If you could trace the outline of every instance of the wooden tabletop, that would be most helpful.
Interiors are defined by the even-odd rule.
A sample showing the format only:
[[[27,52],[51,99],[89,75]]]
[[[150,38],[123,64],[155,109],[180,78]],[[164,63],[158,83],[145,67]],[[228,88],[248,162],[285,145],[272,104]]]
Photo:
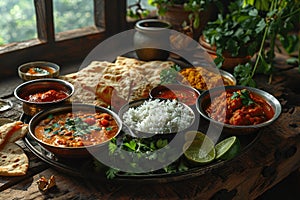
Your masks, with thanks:
[[[44,162],[30,151],[22,140],[17,142],[25,151],[30,160],[30,166],[26,175],[17,177],[0,177],[0,199],[49,199],[53,198],[58,199],[254,199],[269,189],[282,180],[294,171],[300,168],[300,108],[299,104],[300,96],[300,75],[297,67],[290,66],[285,63],[286,57],[278,54],[276,62],[276,69],[271,82],[269,84],[270,76],[259,75],[255,77],[258,84],[258,88],[265,90],[275,96],[280,102],[283,108],[282,113],[277,121],[268,127],[259,132],[259,135],[249,148],[240,155],[231,160],[217,167],[212,168],[203,173],[194,172],[182,179],[174,179],[165,183],[145,182],[132,180],[127,182],[125,181],[111,181],[95,180],[73,176],[58,169]],[[11,100],[14,104],[13,108],[7,111],[0,113],[0,117],[15,120],[19,120],[22,113],[22,105],[13,95],[13,89],[22,82],[17,76],[4,80],[0,80],[0,98]],[[51,175],[55,176],[57,186],[45,193],[39,190],[36,182],[42,175],[49,179]]]

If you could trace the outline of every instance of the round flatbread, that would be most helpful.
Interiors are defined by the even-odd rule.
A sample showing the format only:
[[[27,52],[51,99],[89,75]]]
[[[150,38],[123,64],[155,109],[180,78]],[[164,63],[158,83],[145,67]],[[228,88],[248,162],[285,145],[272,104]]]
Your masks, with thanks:
[[[24,137],[28,130],[28,125],[20,121],[12,121],[14,122],[7,123],[1,126],[0,127],[0,150],[7,143],[11,143],[16,141],[19,139]]]
[[[73,84],[75,88],[75,92],[71,99],[72,102],[89,103],[93,102],[94,104],[106,107],[109,106],[118,107],[122,106],[122,102],[126,102],[148,97],[149,91],[160,83],[160,74],[162,70],[169,68],[174,65],[174,62],[168,61],[155,61],[145,62],[132,58],[128,58],[119,56],[114,63],[112,63],[105,61],[94,61],[84,68],[77,72],[69,75],[61,76],[60,78]]]
[[[0,176],[18,176],[25,175],[28,169],[29,165],[29,161],[27,156],[21,147],[20,147],[14,143],[7,143],[0,152]]]

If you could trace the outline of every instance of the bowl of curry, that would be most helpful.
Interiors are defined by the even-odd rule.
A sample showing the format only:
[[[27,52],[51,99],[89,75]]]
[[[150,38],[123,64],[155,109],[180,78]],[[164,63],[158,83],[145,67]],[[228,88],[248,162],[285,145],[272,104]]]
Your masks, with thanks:
[[[262,90],[255,88],[243,86],[226,86],[224,87],[219,87],[203,92],[198,99],[196,107],[201,116],[224,131],[224,132],[239,135],[244,135],[258,131],[258,130],[271,124],[278,118],[281,113],[281,106],[279,101],[272,95]]]
[[[59,107],[41,111],[32,118],[29,123],[29,133],[32,138],[37,141],[39,145],[40,145],[58,157],[73,158],[79,158],[86,157],[93,153],[97,152],[101,153],[101,151],[110,140],[118,135],[122,128],[122,122],[116,113],[106,108],[88,104],[70,104]]]
[[[184,68],[180,71],[178,76],[178,80],[181,84],[188,85],[200,91],[200,92],[217,87],[221,86],[236,85],[236,80],[234,76],[228,72],[219,69],[202,67],[198,66],[199,67],[192,67]]]
[[[55,107],[68,103],[70,99],[74,92],[74,86],[70,83],[66,81],[58,79],[50,78],[45,79],[38,79],[25,82],[16,87],[14,92],[15,97],[23,103],[23,110],[26,115],[31,116],[35,115],[35,114],[44,109]]]
[[[33,62],[25,63],[19,66],[18,69],[18,74],[20,78],[24,81],[26,81],[44,78],[56,78],[58,77],[60,72],[60,68],[59,65],[56,64],[51,62],[45,61],[35,61]]]
[[[195,106],[197,101],[197,99],[200,95],[199,91],[192,87],[180,84],[166,84],[162,85],[159,85],[155,87],[151,90],[149,94],[150,98],[169,99],[175,99],[189,106]]]

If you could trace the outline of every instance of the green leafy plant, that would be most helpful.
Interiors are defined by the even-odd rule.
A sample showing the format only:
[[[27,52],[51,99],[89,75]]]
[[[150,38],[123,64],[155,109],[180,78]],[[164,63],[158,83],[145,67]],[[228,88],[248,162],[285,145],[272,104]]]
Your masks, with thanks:
[[[214,2],[217,0],[148,0],[149,4],[157,7],[158,9],[158,15],[163,15],[167,12],[168,8],[168,6],[176,5],[183,5],[183,9],[188,12],[191,12],[189,16],[190,24],[195,29],[199,27],[200,23],[200,14],[199,16],[200,11],[204,10],[209,4]]]
[[[258,49],[262,39],[264,27],[266,26],[264,19],[258,14],[258,10],[252,6],[248,6],[242,7],[239,1],[237,1],[230,4],[228,8],[229,12],[224,16],[221,14],[218,15],[218,19],[212,22],[208,22],[208,23],[203,32],[204,38],[208,43],[216,47],[216,51],[217,57],[215,60],[216,66],[221,67],[224,60],[223,54],[228,54],[233,57],[240,56],[253,56]]]
[[[257,73],[271,74],[273,70],[273,61],[275,57],[275,49],[281,50],[277,45],[276,41],[280,41],[283,47],[289,52],[294,51],[299,41],[297,36],[290,33],[299,22],[300,12],[299,0],[237,0],[229,6],[229,13],[225,16],[220,15],[217,20],[208,24],[203,32],[205,37],[211,45],[216,45],[217,51],[217,57],[215,61],[218,67],[221,67],[223,60],[222,53],[225,51],[229,51],[233,56],[239,53],[243,50],[251,56],[257,54],[253,68],[251,63],[247,63],[243,65],[239,65],[234,68],[234,74],[241,85],[256,86],[253,76]]]
[[[277,46],[276,41],[279,40],[288,53],[294,51],[298,47],[294,44],[299,44],[299,38],[294,35],[290,33],[299,22],[300,14],[300,0],[269,0],[265,1],[259,0],[254,1],[252,0],[244,0],[244,4],[249,4],[264,13],[264,19],[266,24],[263,29],[264,33],[257,55],[254,65],[251,71],[244,72],[243,65],[239,66],[234,72],[235,76],[240,76],[240,73],[244,73],[243,79],[239,82],[243,85],[248,85],[253,86],[253,76],[257,73],[271,74],[273,70],[273,61],[275,57],[275,49],[282,50]],[[268,43],[269,48],[265,48]]]

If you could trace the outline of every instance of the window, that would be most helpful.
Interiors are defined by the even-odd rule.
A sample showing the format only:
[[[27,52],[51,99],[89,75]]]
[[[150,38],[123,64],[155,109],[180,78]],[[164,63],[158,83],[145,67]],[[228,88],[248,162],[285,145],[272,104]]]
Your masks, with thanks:
[[[4,0],[0,2],[0,13],[1,17],[0,24],[0,45],[9,44],[7,43],[19,42],[37,38],[36,23],[35,13],[33,1],[11,0]]]
[[[94,22],[93,11],[94,9],[93,0],[53,0],[54,14],[54,23],[55,33],[63,32],[65,31],[72,30],[89,26],[93,26],[95,24]]]
[[[5,0],[0,2],[0,22],[5,24],[6,22],[2,16],[6,14],[9,19],[14,16],[2,7],[3,2],[11,2],[11,5],[16,6],[16,16],[20,16],[19,13],[25,12],[31,14],[26,18],[34,18],[35,24],[30,26],[28,29],[33,31],[31,36],[15,42],[9,41],[0,46],[0,54],[1,70],[0,77],[3,77],[16,74],[17,68],[20,64],[36,60],[48,60],[63,65],[72,62],[81,62],[84,57],[98,44],[110,35],[115,34],[126,29],[126,0],[31,0],[30,8],[19,6],[24,0]],[[76,7],[84,5],[85,9],[72,19],[70,12],[62,12],[59,7],[64,4],[68,5],[67,8],[76,12]],[[27,24],[26,19],[20,18],[22,31]],[[17,25],[11,32],[18,34]],[[76,20],[76,27],[71,20]],[[59,26],[65,27],[60,30]],[[32,26],[36,27],[33,30]],[[2,35],[0,35],[1,40]]]

